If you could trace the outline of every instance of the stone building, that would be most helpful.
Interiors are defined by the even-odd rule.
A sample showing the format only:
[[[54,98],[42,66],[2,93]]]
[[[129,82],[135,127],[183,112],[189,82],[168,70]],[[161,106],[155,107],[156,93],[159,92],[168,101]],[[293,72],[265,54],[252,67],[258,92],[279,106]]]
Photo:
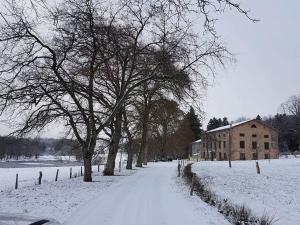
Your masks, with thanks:
[[[209,131],[204,134],[201,140],[192,143],[192,147],[193,155],[203,160],[228,160],[229,155],[232,160],[245,160],[268,159],[275,159],[279,157],[278,140],[278,134],[276,130],[260,120],[253,119],[217,128]]]

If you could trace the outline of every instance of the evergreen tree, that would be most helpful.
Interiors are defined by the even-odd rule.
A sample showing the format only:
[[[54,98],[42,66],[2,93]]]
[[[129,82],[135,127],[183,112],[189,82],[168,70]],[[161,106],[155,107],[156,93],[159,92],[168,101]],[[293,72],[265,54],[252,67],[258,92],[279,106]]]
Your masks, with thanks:
[[[257,115],[256,119],[258,120],[262,120],[261,116],[259,115]]]
[[[218,119],[214,117],[213,118],[209,120],[209,122],[207,126],[207,129],[208,131],[211,130],[224,126],[229,125],[229,123],[227,117],[222,118],[224,119],[218,118]]]
[[[209,122],[207,126],[207,130],[209,130],[207,131],[215,129],[221,126],[220,123],[219,119],[218,119],[214,117],[213,118],[209,120]]]
[[[197,140],[201,138],[202,132],[202,125],[198,117],[195,112],[194,108],[192,107],[190,107],[190,110],[188,114],[187,113],[187,117],[189,121],[191,128],[194,134],[195,139]]]
[[[229,125],[229,123],[227,117],[224,117],[222,123],[223,126]]]

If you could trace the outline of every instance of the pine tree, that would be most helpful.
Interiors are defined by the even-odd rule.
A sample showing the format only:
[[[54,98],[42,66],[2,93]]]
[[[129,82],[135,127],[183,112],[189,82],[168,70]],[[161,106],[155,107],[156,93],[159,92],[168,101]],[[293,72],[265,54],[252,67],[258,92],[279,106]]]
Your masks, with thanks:
[[[259,115],[257,115],[256,119],[258,120],[262,120],[261,116]]]
[[[188,114],[187,113],[187,117],[189,121],[191,128],[194,134],[195,139],[197,140],[201,138],[202,132],[202,125],[198,117],[195,112],[194,108],[192,107],[190,107],[190,110]]]
[[[230,125],[229,124],[227,117],[224,117],[222,122],[222,126]]]
[[[220,119],[218,119],[214,117],[213,118],[209,120],[209,122],[207,126],[207,130],[209,130],[207,131],[215,129],[223,125],[221,124],[220,123]]]
[[[214,117],[211,120],[210,118],[208,125],[207,124],[207,129],[208,131],[211,130],[224,126],[229,125],[229,123],[227,117],[225,117],[222,119],[220,118],[218,119]]]

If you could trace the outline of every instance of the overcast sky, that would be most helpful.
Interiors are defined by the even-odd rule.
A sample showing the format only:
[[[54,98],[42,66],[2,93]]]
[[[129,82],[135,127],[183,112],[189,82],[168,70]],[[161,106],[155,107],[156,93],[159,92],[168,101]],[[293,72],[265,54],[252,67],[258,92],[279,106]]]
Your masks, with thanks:
[[[273,115],[278,111],[278,106],[291,95],[300,94],[300,16],[299,12],[300,4],[300,0],[291,0],[287,1],[279,0],[249,0],[241,2],[247,9],[251,9],[251,15],[256,18],[260,19],[260,22],[254,23],[247,21],[247,19],[232,12],[220,18],[218,24],[218,30],[229,48],[235,55],[238,62],[233,65],[228,66],[226,70],[218,73],[214,81],[214,86],[209,89],[205,109],[208,119],[214,116],[219,117],[227,116],[230,120],[234,120],[239,117],[244,116],[252,118],[259,114],[262,116]]]
[[[214,79],[214,85],[208,89],[207,97],[204,105],[204,109],[207,113],[206,118],[217,117],[228,117],[230,121],[242,116],[251,118],[259,114],[262,116],[274,115],[278,110],[279,105],[286,100],[289,96],[300,93],[300,16],[299,12],[300,4],[300,0],[241,0],[244,8],[252,10],[250,15],[261,20],[257,23],[253,23],[233,10],[223,15],[217,23],[217,28],[219,33],[231,52],[235,54],[237,61],[234,65],[228,65],[226,71],[220,71]],[[53,126],[41,136],[58,137],[62,135],[60,126]],[[7,134],[7,127],[0,123],[0,134]]]

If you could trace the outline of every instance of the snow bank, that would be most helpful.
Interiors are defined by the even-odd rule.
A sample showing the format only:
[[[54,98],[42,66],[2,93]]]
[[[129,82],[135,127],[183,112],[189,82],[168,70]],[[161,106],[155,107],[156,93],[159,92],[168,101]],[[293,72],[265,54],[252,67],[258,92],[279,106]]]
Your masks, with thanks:
[[[277,225],[294,225],[299,224],[300,218],[300,158],[294,158],[295,159],[264,160],[260,160],[259,163],[261,171],[260,175],[256,175],[255,161],[233,161],[231,170],[228,166],[228,162],[209,161],[205,162],[200,162],[193,165],[193,171],[208,181],[211,188],[216,194],[222,198],[230,199],[234,203],[242,205],[243,204],[250,208],[253,212],[259,216],[263,215],[265,213],[275,217]]]

